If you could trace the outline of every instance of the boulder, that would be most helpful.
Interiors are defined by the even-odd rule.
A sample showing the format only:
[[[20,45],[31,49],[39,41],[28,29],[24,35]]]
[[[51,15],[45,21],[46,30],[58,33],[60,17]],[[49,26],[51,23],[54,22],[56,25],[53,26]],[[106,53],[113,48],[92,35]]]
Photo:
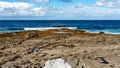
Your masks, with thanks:
[[[44,68],[72,68],[72,66],[62,59],[52,59],[54,60],[50,60],[46,61]]]

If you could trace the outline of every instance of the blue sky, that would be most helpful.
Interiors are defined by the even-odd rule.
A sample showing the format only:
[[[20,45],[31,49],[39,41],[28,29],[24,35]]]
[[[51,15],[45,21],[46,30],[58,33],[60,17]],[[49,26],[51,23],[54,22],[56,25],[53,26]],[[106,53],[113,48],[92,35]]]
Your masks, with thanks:
[[[21,20],[21,19],[23,20],[28,19],[33,20],[31,19],[35,20],[33,19],[40,20],[57,20],[55,19],[60,20],[105,20],[103,19],[112,20],[120,20],[120,0],[0,0],[0,20],[5,20],[9,19],[11,20],[15,19],[16,21],[16,19]]]

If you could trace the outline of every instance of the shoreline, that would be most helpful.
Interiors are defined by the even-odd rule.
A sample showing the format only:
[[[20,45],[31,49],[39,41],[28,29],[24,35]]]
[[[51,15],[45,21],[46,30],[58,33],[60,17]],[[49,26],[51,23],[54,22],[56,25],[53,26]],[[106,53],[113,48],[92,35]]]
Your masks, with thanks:
[[[106,34],[119,35],[120,35],[120,33],[118,32],[111,32],[111,31],[107,29],[108,30],[93,30],[83,29],[79,29],[76,27],[44,27],[38,28],[40,27],[32,28],[34,27],[30,28],[21,28],[23,27],[19,28],[15,27],[16,28],[0,28],[6,31],[1,31],[0,34],[9,33],[23,32],[28,31],[45,31],[50,30],[54,29],[52,30],[56,29],[60,30],[58,29],[68,29],[75,30],[84,31],[88,33],[97,33],[104,32]]]
[[[61,29],[49,29],[51,30],[41,31],[34,30],[32,31],[26,31],[22,32],[8,33],[0,34],[0,67],[3,68],[9,68],[9,67],[13,68],[20,67],[18,68],[34,67],[39,68],[43,68],[45,67],[45,63],[50,60],[61,59],[65,60],[65,62],[69,63],[72,67],[73,68],[102,68],[104,65],[104,68],[110,68],[111,66],[117,68],[119,68],[120,67],[119,63],[120,57],[120,35],[116,35],[106,34],[104,32],[96,33],[89,33],[81,30]]]
[[[73,35],[93,35],[94,36],[94,35],[101,35],[101,34],[105,34],[104,32],[99,32],[99,33],[91,33],[91,32],[87,32],[83,30],[74,30],[74,29],[61,28],[61,29],[47,29],[47,30],[24,30],[24,31],[18,31],[18,32],[6,32],[6,33],[2,33],[2,34],[0,34],[0,37],[3,37],[4,38],[4,37],[14,37],[14,36],[19,36],[20,35],[20,36],[23,35],[24,38],[26,35],[29,35],[30,33],[36,33],[39,36],[42,33],[46,35],[47,34],[47,35],[50,35],[53,34],[53,35],[56,34],[57,35],[57,34],[61,34],[62,35],[62,34],[71,34],[72,35],[73,34]],[[109,34],[109,35],[112,35],[112,34]],[[107,35],[107,34],[106,34]]]

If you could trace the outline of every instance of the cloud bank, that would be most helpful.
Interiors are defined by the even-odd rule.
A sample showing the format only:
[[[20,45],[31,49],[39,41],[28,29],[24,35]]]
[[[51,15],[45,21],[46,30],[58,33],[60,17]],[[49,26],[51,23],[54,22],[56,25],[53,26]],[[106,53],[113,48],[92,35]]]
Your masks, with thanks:
[[[78,3],[74,4],[71,6],[65,7],[63,6],[59,7],[55,5],[56,6],[52,5],[48,5],[49,2],[50,4],[50,0],[33,0],[30,2],[10,2],[0,1],[0,16],[19,16],[17,17],[22,16],[27,17],[32,16],[30,17],[34,16],[33,17],[37,16],[39,19],[39,17],[51,19],[51,18],[58,19],[85,19],[85,18],[90,19],[98,19],[111,18],[109,19],[114,18],[119,18],[120,14],[119,3],[120,5],[120,0],[111,1],[101,0],[97,0],[94,4],[86,5],[82,3]],[[70,2],[69,4],[73,2],[73,0],[59,0],[61,1],[67,3],[65,2]],[[45,3],[43,7],[42,3]],[[31,2],[35,2],[35,3],[31,3]],[[38,4],[36,4],[37,1]],[[39,3],[39,7],[38,5]]]
[[[33,0],[31,1],[38,2],[43,2],[47,3],[51,1],[49,0]]]
[[[106,1],[108,0],[99,0],[95,3],[99,6],[103,6],[110,7],[118,7],[120,3],[120,0]]]
[[[39,16],[43,16],[44,15],[44,12],[41,7],[34,7],[34,4],[26,3],[25,2],[3,2],[3,1],[0,1],[0,16],[16,16],[16,15],[19,15],[19,16],[29,16],[30,15],[30,16],[35,16],[35,15],[38,16],[39,15]],[[34,8],[33,7],[34,7]]]

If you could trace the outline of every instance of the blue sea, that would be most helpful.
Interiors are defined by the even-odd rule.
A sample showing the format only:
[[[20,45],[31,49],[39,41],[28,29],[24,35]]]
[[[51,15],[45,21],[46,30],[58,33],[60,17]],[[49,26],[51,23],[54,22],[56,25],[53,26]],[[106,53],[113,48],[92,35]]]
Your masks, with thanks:
[[[104,32],[108,34],[120,34],[120,20],[1,20],[0,23],[0,33],[11,32],[15,32],[29,30],[42,30],[53,29],[66,28],[78,30],[86,30],[84,31],[95,33]]]

